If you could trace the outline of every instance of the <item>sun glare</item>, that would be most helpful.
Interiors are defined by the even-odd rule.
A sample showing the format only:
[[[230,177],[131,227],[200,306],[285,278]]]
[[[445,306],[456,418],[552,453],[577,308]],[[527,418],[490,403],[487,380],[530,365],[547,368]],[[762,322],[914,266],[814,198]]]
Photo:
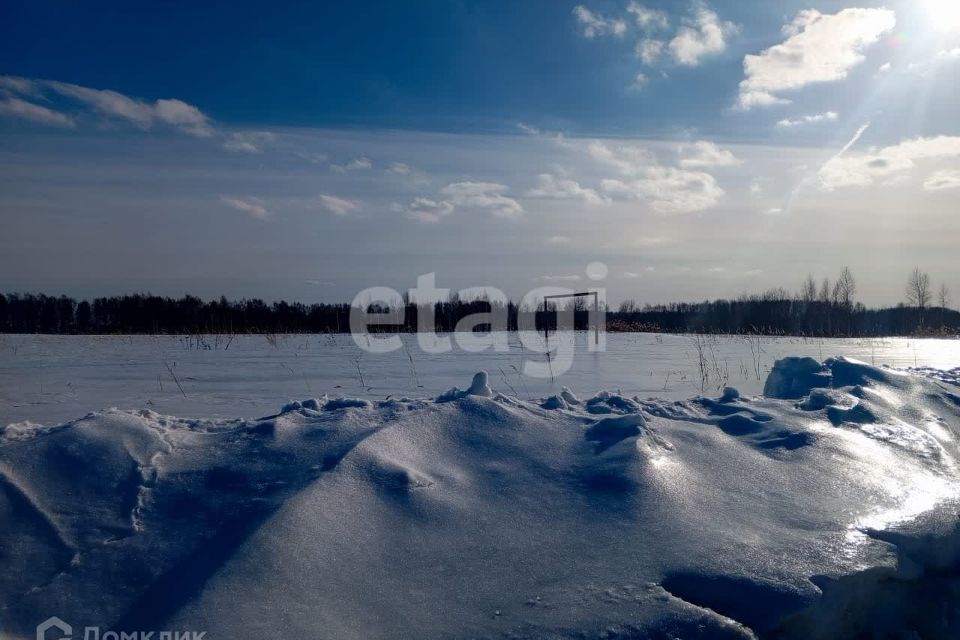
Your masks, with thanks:
[[[924,4],[936,28],[940,30],[960,30],[960,0],[924,0]]]

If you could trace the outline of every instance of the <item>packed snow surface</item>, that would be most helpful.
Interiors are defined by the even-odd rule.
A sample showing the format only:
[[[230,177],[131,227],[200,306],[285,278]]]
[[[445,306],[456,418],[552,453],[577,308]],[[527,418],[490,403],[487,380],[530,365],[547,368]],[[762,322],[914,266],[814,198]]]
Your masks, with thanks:
[[[406,396],[435,398],[455,385],[464,386],[477,371],[486,370],[492,388],[527,401],[558,395],[566,387],[587,394],[605,388],[633,396],[683,400],[697,394],[721,393],[724,386],[734,386],[745,396],[759,395],[775,361],[790,356],[808,356],[820,361],[830,356],[847,356],[879,366],[951,368],[960,363],[960,339],[835,339],[753,336],[696,336],[616,333],[600,334],[607,346],[604,352],[588,352],[593,333],[577,332],[577,349],[570,369],[549,379],[521,375],[525,361],[543,362],[544,356],[526,349],[513,332],[503,337],[510,350],[500,352],[478,345],[477,351],[460,348],[476,339],[470,334],[456,334],[455,349],[444,354],[421,348],[420,340],[430,343],[430,336],[402,334],[403,349],[379,355],[361,350],[350,335],[111,336],[0,335],[0,426],[16,422],[62,423],[90,411],[112,408],[147,408],[167,415],[224,418],[264,416],[291,400],[330,394],[374,401]]]
[[[760,397],[729,388],[688,400],[650,400],[610,390],[591,396],[566,388],[534,400],[519,399],[483,372],[433,399],[322,397],[288,403],[278,414],[254,420],[184,419],[144,410],[105,410],[58,425],[13,423],[0,430],[0,631],[1,637],[32,638],[37,624],[55,615],[79,629],[203,631],[210,638],[735,638],[960,637],[960,530],[957,519],[960,389],[938,373],[893,371],[849,359],[788,358],[776,362]]]

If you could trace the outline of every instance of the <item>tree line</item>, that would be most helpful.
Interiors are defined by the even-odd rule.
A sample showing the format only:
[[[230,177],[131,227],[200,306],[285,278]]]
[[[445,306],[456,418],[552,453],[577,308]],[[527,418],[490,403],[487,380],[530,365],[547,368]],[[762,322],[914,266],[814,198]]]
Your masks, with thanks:
[[[857,283],[851,270],[845,266],[833,284],[826,278],[819,282],[811,275],[804,280],[795,295],[780,287],[760,294],[745,294],[736,299],[662,305],[647,305],[641,308],[633,300],[624,302],[610,320],[628,325],[635,323],[653,326],[664,332],[709,333],[756,333],[834,337],[936,335],[956,335],[960,330],[960,313],[950,308],[950,293],[945,283],[934,293],[929,275],[916,267],[910,275],[904,290],[904,301],[894,307],[870,309],[856,301]]]
[[[956,335],[960,330],[960,313],[950,308],[949,290],[943,284],[935,293],[928,275],[916,268],[907,281],[904,302],[892,308],[869,309],[856,301],[857,283],[850,269],[844,268],[835,282],[808,277],[794,295],[781,287],[758,294],[744,294],[736,299],[640,306],[630,299],[614,310],[606,309],[607,330],[682,333],[748,333],[840,337],[905,335]],[[192,295],[175,298],[138,294],[96,298],[91,301],[39,294],[0,294],[0,333],[95,334],[147,334],[342,333],[350,331],[351,304],[268,303],[258,299],[205,301]],[[486,299],[462,300],[455,295],[431,306],[437,332],[454,331],[464,318],[494,311],[506,320],[506,329],[515,331],[526,313],[525,326],[554,329],[557,321],[555,313]],[[400,323],[380,330],[417,331],[418,304],[404,300]],[[589,310],[579,298],[571,303],[575,328],[589,328]],[[491,325],[478,325],[474,330],[488,330]],[[386,310],[375,306],[368,311]]]

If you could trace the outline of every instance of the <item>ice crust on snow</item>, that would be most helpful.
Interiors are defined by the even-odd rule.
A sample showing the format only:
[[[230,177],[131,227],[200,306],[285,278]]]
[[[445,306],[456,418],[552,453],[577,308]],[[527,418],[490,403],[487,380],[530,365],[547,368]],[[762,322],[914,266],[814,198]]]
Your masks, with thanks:
[[[454,638],[678,637],[683,638],[835,638],[869,634],[935,638],[960,637],[960,526],[957,519],[960,401],[940,377],[881,369],[847,359],[778,361],[766,384],[769,397],[743,397],[735,390],[673,403],[603,391],[581,402],[569,389],[535,403],[496,393],[482,371],[465,391],[455,387],[434,400],[317,398],[286,404],[278,414],[255,420],[183,419],[147,411],[106,410],[54,427],[10,424],[0,434],[0,624],[13,638],[26,637],[52,613],[75,624],[118,630],[205,629],[209,637]]]

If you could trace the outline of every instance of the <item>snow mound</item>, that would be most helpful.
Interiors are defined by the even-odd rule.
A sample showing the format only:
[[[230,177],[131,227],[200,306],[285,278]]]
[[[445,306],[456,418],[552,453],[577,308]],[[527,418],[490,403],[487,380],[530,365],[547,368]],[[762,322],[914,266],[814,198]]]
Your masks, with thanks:
[[[766,385],[772,397],[744,397],[730,388],[719,397],[670,402],[602,391],[582,402],[569,390],[535,403],[496,393],[481,371],[465,391],[455,388],[433,401],[318,398],[287,404],[275,415],[255,420],[182,419],[146,411],[105,410],[59,426],[9,425],[0,435],[0,617],[5,637],[32,638],[36,625],[54,614],[75,626],[127,631],[172,629],[206,631],[209,637],[454,638],[710,638],[959,637],[960,537],[957,520],[960,401],[939,379],[884,370],[850,360],[779,360]]]
[[[585,436],[587,440],[595,443],[597,452],[601,452],[626,439],[640,435],[642,427],[647,424],[641,414],[636,413],[610,418],[605,418],[598,421],[587,429]]]
[[[723,389],[723,393],[718,402],[724,403],[728,403],[733,402],[739,400],[741,396],[740,392],[736,388],[730,387],[726,387]]]
[[[540,406],[547,410],[556,410],[569,409],[569,406],[561,395],[554,395],[544,400]]]
[[[448,402],[469,396],[488,397],[492,396],[493,392],[488,384],[488,375],[486,371],[481,371],[474,375],[471,385],[467,390],[463,391],[455,387],[437,397],[436,402]]]
[[[586,411],[592,414],[602,414],[615,413],[619,414],[630,413],[637,413],[640,409],[639,404],[633,400],[618,394],[612,394],[607,391],[602,391],[585,402]]]
[[[830,370],[814,359],[809,357],[788,357],[776,361],[765,383],[763,394],[771,398],[799,398],[809,394],[812,389],[830,386],[831,380],[831,374]]]
[[[913,367],[906,370],[911,373],[924,376],[945,383],[957,386],[960,386],[960,367],[947,370],[927,367]]]
[[[574,406],[582,404],[579,399],[569,388],[563,387],[560,395],[563,400],[569,405],[573,405]]]

